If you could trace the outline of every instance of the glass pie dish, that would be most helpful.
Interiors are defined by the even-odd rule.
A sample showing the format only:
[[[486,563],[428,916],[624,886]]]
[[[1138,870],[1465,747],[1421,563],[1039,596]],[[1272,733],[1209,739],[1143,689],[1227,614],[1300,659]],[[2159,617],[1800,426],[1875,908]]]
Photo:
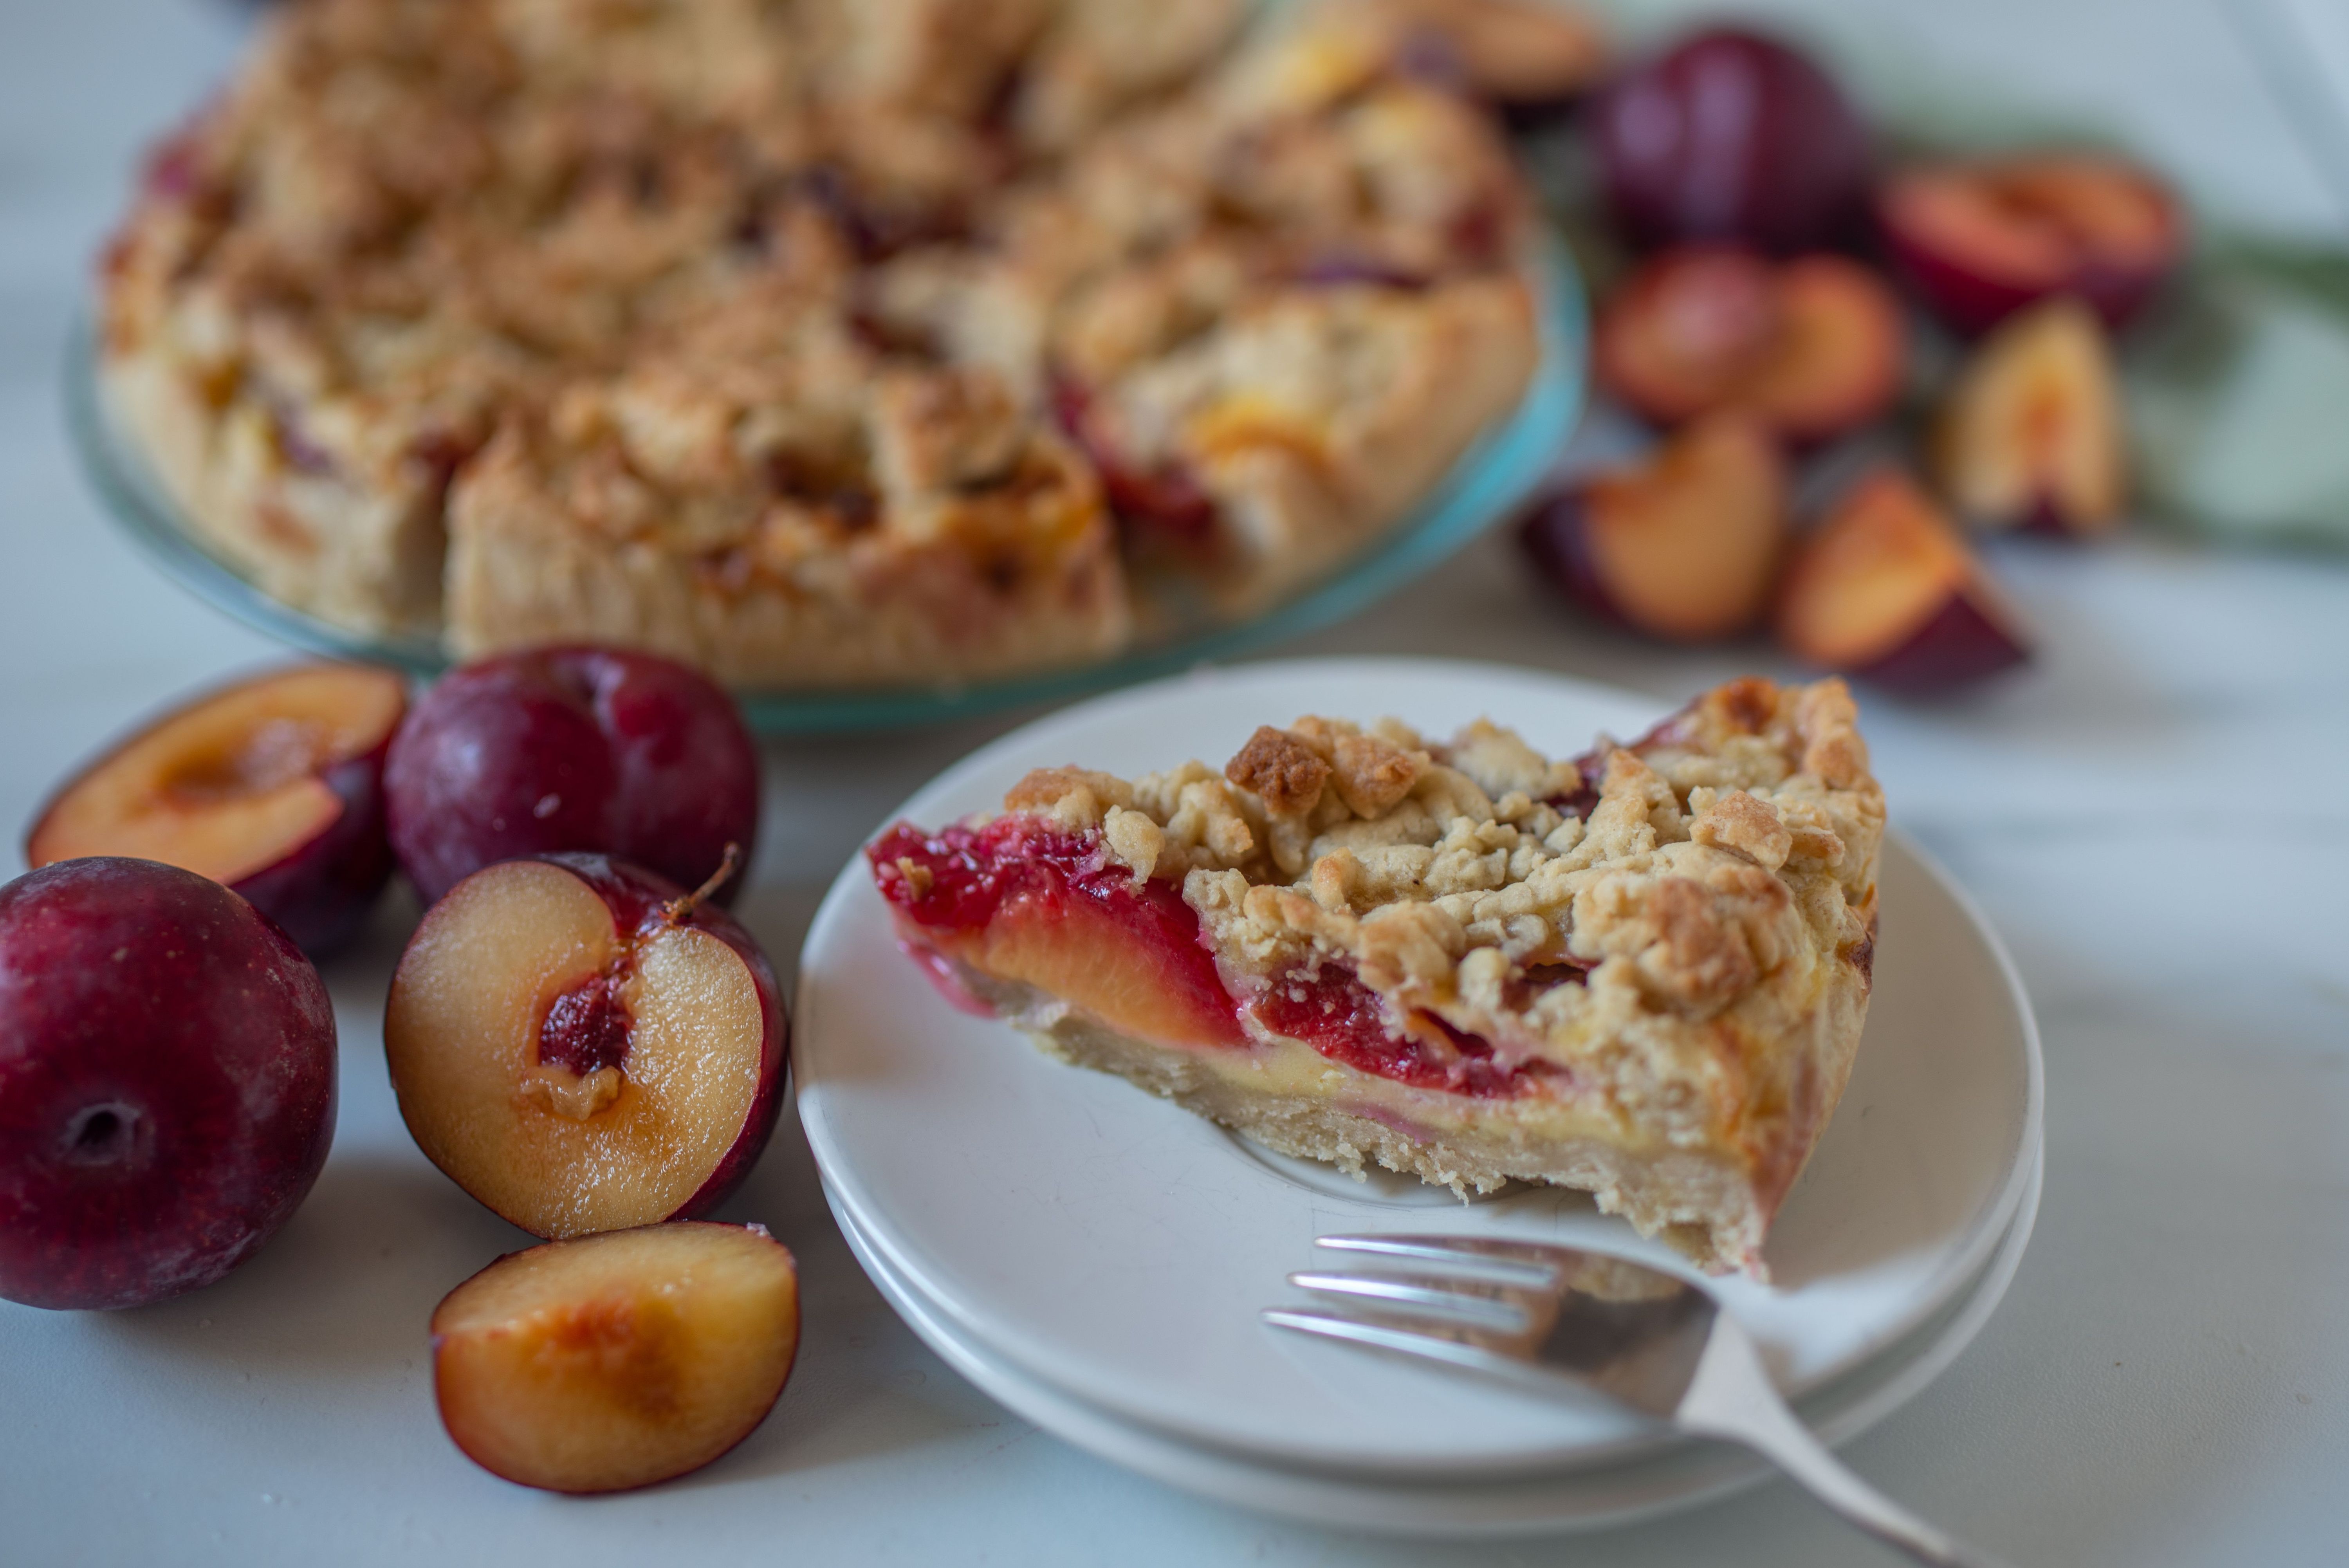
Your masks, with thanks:
[[[1550,471],[1580,411],[1588,383],[1587,310],[1581,279],[1564,244],[1545,231],[1529,242],[1519,263],[1536,303],[1540,350],[1525,391],[1513,410],[1481,436],[1409,514],[1327,575],[1278,603],[1243,618],[1223,618],[1148,581],[1140,586],[1150,631],[1113,655],[1093,662],[991,681],[880,687],[746,690],[737,692],[748,722],[760,732],[776,735],[906,727],[1121,686],[1292,639],[1354,614],[1423,575],[1523,504]],[[274,598],[190,525],[106,406],[99,376],[96,328],[87,323],[74,337],[64,376],[67,421],[78,455],[109,516],[166,576],[233,618],[297,648],[326,656],[388,664],[429,679],[451,662],[438,640],[415,634],[364,634],[317,618]]]

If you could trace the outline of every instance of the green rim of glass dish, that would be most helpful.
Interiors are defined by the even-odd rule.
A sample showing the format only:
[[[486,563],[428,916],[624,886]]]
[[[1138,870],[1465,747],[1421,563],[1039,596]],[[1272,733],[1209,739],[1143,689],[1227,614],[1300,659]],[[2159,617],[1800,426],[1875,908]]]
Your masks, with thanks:
[[[912,727],[1014,706],[1048,702],[1148,680],[1295,638],[1348,618],[1422,576],[1525,502],[1551,472],[1580,411],[1586,392],[1588,321],[1580,277],[1562,243],[1545,230],[1528,244],[1522,265],[1535,296],[1541,351],[1527,389],[1511,417],[1481,438],[1409,517],[1330,576],[1249,619],[1186,628],[1092,665],[964,686],[736,692],[748,722],[761,734],[779,735]],[[219,610],[273,638],[321,655],[393,665],[429,680],[450,663],[436,640],[414,636],[362,634],[320,620],[272,597],[190,529],[107,412],[98,379],[96,328],[88,323],[73,338],[64,377],[67,422],[83,465],[116,524],[169,578]]]

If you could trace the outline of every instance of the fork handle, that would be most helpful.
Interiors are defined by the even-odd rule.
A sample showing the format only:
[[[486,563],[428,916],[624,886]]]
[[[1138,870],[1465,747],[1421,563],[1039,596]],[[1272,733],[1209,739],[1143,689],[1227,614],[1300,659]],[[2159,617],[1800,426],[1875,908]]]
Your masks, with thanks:
[[[1999,1560],[1968,1546],[1890,1501],[1849,1469],[1791,1411],[1778,1393],[1748,1335],[1727,1313],[1719,1314],[1692,1381],[1674,1417],[1682,1429],[1739,1442],[1766,1458],[1841,1518],[1932,1568],[2006,1568]]]

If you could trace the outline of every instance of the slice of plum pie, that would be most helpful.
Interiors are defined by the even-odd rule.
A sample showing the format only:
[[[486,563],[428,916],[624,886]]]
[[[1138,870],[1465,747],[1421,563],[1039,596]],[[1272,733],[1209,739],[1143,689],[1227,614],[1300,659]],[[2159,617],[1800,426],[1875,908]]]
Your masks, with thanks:
[[[1278,1151],[1361,1171],[1369,1160],[1469,1195],[1518,1181],[1577,1188],[1711,1271],[1767,1277],[1761,1249],[1770,1222],[1824,1131],[1849,1075],[1869,996],[1884,807],[1846,686],[1744,679],[1712,691],[1636,741],[1552,762],[1515,733],[1478,720],[1442,744],[1390,720],[1367,727],[1320,717],[1258,730],[1219,774],[1196,763],[1129,781],[1072,766],[1032,772],[1006,795],[1003,813],[930,831],[899,823],[866,848],[905,948],[957,1005],[1006,1018],[1065,1061],[1116,1073]]]

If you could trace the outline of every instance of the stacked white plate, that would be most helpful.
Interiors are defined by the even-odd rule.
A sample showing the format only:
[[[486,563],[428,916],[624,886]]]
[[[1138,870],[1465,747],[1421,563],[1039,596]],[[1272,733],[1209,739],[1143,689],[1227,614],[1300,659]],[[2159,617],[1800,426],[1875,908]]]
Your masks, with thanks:
[[[1257,1309],[1295,1299],[1283,1276],[1315,1262],[1316,1235],[1374,1231],[1504,1235],[1614,1250],[1677,1270],[1681,1262],[1574,1193],[1528,1189],[1468,1206],[1416,1181],[1379,1175],[1359,1183],[1326,1167],[1277,1158],[1120,1080],[1055,1063],[1007,1026],[953,1010],[904,957],[861,860],[845,869],[817,915],[802,960],[794,1053],[801,1113],[835,1215],[877,1285],[937,1354],[1018,1414],[1085,1449],[1177,1486],[1246,1507],[1359,1529],[1445,1534],[1546,1531],[1605,1524],[1690,1505],[1766,1473],[1738,1450],[1670,1438],[1598,1401],[1558,1402],[1267,1329]],[[2035,1027],[2013,967],[1976,909],[1938,868],[1896,834],[1885,853],[1875,993],[1859,1061],[1837,1116],[1777,1221],[1768,1247],[1775,1283],[1719,1282],[1806,1417],[1833,1441],[1856,1434],[1915,1394],[1958,1355],[1998,1303],[2027,1243],[2039,1195],[2042,1069]],[[1486,715],[1554,754],[1579,753],[1597,733],[1636,734],[1660,715],[1642,699],[1526,670],[1427,661],[1339,660],[1262,665],[1161,682],[1061,711],[985,748],[915,795],[898,815],[928,827],[999,805],[1003,791],[1032,767],[1074,763],[1127,774],[1232,755],[1257,724],[1314,712],[1366,719],[1392,714],[1434,735]]]

